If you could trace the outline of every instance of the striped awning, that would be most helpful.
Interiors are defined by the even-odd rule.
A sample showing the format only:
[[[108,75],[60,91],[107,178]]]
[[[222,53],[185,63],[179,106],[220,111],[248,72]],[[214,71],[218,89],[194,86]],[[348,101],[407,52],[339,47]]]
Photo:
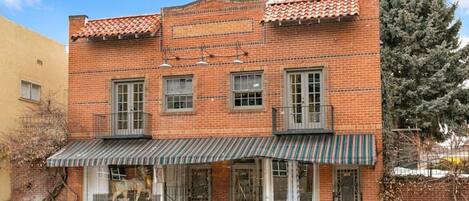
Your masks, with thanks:
[[[376,163],[375,135],[304,135],[302,136],[285,136],[259,137],[180,139],[150,140],[102,140],[74,141],[52,156],[47,161],[49,167],[70,167],[116,165],[192,164],[260,157],[325,164],[372,165]]]

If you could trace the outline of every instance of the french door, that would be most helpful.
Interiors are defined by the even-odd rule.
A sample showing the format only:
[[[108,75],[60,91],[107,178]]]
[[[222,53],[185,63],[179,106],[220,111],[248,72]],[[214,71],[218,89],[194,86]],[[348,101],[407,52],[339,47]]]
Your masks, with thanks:
[[[324,110],[321,105],[322,103],[322,76],[320,71],[311,71],[309,72],[294,72],[288,73],[287,99],[287,110],[288,118],[286,118],[286,125],[288,125],[289,129],[305,129],[324,128]]]
[[[115,84],[115,97],[114,103],[115,103],[113,115],[111,117],[113,125],[114,131],[118,135],[139,135],[143,134],[144,128],[144,95],[144,82],[122,82]]]

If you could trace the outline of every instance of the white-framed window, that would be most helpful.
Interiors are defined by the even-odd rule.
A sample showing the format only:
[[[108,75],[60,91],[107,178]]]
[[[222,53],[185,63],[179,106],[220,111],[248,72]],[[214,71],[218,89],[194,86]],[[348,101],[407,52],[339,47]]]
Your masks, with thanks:
[[[164,99],[165,107],[165,111],[189,111],[193,110],[193,76],[185,76],[181,77],[170,77],[164,78],[164,93],[165,101]]]
[[[286,161],[281,161],[275,160],[273,161],[272,162],[272,172],[273,176],[287,176],[287,165],[288,165]]]
[[[153,166],[139,166],[133,165],[129,166],[111,165],[112,166],[84,167],[83,182],[83,201],[123,200],[132,201],[151,200],[153,196],[154,182]],[[135,189],[139,191],[139,193],[135,193]]]
[[[232,104],[234,108],[250,108],[254,107],[254,108],[263,106],[263,79],[262,72],[250,72],[248,73],[236,73],[232,74]]]
[[[31,82],[22,80],[21,82],[20,95],[22,99],[24,99],[36,101],[40,101],[41,97],[41,86],[37,84],[35,84]]]

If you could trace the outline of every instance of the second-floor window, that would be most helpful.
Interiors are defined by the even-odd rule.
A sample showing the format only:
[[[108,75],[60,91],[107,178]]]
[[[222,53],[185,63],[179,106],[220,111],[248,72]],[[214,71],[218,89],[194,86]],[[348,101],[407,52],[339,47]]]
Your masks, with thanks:
[[[192,76],[187,76],[183,77],[169,77],[164,79],[165,89],[164,94],[165,92],[165,107],[166,111],[191,111],[193,108],[193,80]]]
[[[41,86],[37,84],[32,83],[27,81],[22,80],[21,83],[21,98],[29,100],[38,101],[40,101],[41,91]]]
[[[234,108],[239,108],[262,107],[263,103],[263,96],[262,73],[258,72],[256,73],[237,73],[232,75],[232,90],[233,96],[232,94],[233,104]]]

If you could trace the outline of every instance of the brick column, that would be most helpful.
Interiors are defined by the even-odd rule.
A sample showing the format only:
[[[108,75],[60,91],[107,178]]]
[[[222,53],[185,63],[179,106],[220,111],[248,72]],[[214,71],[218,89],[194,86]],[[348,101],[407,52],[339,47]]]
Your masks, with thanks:
[[[67,183],[69,186],[77,195],[76,195],[72,192],[69,190],[67,190],[67,201],[82,201],[83,199],[82,194],[83,196],[83,168],[68,168],[68,174]]]
[[[230,190],[230,179],[231,171],[230,164],[229,160],[224,162],[220,162],[212,163],[211,168],[212,166],[212,193],[211,191],[212,197],[212,201],[224,201],[229,200]]]

